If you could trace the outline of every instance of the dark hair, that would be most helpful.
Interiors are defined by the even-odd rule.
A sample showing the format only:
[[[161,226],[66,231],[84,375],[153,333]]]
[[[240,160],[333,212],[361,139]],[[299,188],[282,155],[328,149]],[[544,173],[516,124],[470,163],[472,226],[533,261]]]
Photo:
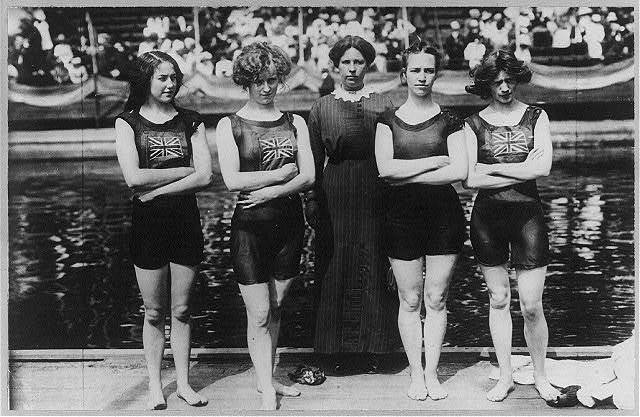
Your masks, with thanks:
[[[128,99],[125,105],[125,111],[137,110],[147,101],[150,90],[151,80],[153,77],[156,69],[161,63],[166,62],[170,63],[173,67],[176,75],[176,94],[182,84],[183,79],[183,75],[177,63],[171,56],[164,52],[156,50],[152,50],[139,55],[134,62],[129,77],[130,90]]]
[[[480,64],[469,72],[470,75],[473,79],[473,84],[465,86],[465,89],[468,93],[480,96],[481,98],[485,99],[491,96],[490,85],[500,72],[504,71],[518,83],[526,83],[530,81],[532,76],[532,72],[524,62],[517,59],[512,51],[501,49],[492,52],[484,58]]]
[[[351,48],[354,48],[362,54],[368,66],[372,64],[376,56],[376,52],[373,46],[366,40],[359,36],[347,35],[336,43],[329,52],[329,56],[335,67],[338,67],[341,59],[345,52]]]
[[[290,72],[292,67],[291,60],[281,48],[267,42],[256,42],[244,47],[234,62],[232,79],[238,85],[246,89],[252,84],[258,81],[263,73],[273,65],[279,82],[282,84]]]
[[[439,71],[441,67],[442,56],[438,49],[431,43],[420,39],[417,39],[406,49],[402,52],[401,61],[402,59],[402,71],[406,72],[408,61],[409,56],[413,54],[425,53],[433,55],[435,59],[435,63],[436,71]]]

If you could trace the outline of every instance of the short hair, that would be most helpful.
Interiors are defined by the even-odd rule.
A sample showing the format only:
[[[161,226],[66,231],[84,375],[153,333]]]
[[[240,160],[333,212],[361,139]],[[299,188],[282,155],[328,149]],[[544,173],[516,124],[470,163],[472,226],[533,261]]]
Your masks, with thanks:
[[[406,72],[407,67],[408,63],[408,59],[410,55],[415,54],[424,53],[433,55],[435,59],[435,63],[436,71],[439,71],[441,67],[442,56],[439,50],[430,42],[417,39],[406,49],[402,53],[401,57],[402,67],[402,71]]]
[[[232,78],[235,83],[247,90],[251,85],[259,80],[262,75],[273,65],[279,83],[283,83],[291,70],[292,64],[290,59],[286,53],[280,48],[267,42],[256,42],[242,48],[241,52],[234,61]]]
[[[490,85],[500,72],[504,71],[518,83],[526,83],[530,81],[532,77],[532,72],[524,62],[517,59],[512,51],[504,49],[500,49],[492,52],[484,58],[480,64],[469,72],[471,78],[473,78],[473,84],[465,86],[465,90],[471,94],[477,95],[484,99],[491,97],[491,92]]]
[[[338,67],[341,59],[345,52],[351,48],[354,48],[362,54],[368,66],[372,64],[376,56],[376,52],[373,46],[365,39],[359,36],[352,35],[348,35],[336,42],[329,52],[329,56],[335,67]]]
[[[155,71],[159,65],[165,62],[169,63],[173,66],[176,76],[176,94],[182,84],[184,76],[175,59],[166,53],[158,50],[152,50],[139,55],[134,62],[129,77],[129,84],[130,86],[128,99],[125,105],[125,111],[138,110],[147,101],[150,91],[151,79],[153,78]]]

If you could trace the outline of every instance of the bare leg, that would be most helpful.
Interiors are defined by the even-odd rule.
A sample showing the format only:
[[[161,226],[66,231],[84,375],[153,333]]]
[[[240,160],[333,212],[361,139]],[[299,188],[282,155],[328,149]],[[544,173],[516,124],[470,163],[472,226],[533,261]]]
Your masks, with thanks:
[[[143,343],[149,379],[149,395],[147,407],[153,410],[165,409],[167,405],[162,392],[161,373],[161,366],[163,355],[165,338],[164,334],[167,295],[168,266],[155,270],[149,270],[135,267],[136,278],[140,289],[145,308],[145,314],[143,326]]]
[[[276,410],[276,392],[272,382],[272,341],[269,330],[270,312],[269,283],[260,283],[248,285],[238,284],[245,304],[247,315],[247,339],[249,352],[254,366],[258,383],[261,388],[262,396],[262,402],[261,409],[266,410]]]
[[[410,383],[407,394],[413,400],[424,400],[428,397],[424,381],[424,372],[422,366],[422,328],[420,320],[420,309],[422,301],[423,275],[422,277],[423,263],[422,258],[408,261],[389,258],[397,284],[399,297],[398,326],[404,348],[410,366]]]
[[[269,284],[270,289],[271,317],[269,324],[269,328],[272,344],[272,356],[273,372],[275,372],[276,363],[275,359],[278,340],[280,327],[281,313],[281,307],[282,301],[286,295],[294,278],[283,280],[271,280]],[[272,378],[272,383],[276,393],[285,396],[299,396],[300,392],[297,388],[285,385]],[[260,393],[261,389],[258,385],[258,390]]]
[[[177,379],[177,396],[192,406],[201,406],[208,404],[208,399],[193,390],[189,383],[190,336],[191,335],[190,314],[190,294],[197,271],[197,267],[186,266],[170,263],[171,279],[171,308],[172,312],[171,333],[171,345],[173,353]]]
[[[561,393],[550,384],[545,372],[545,363],[548,340],[548,329],[542,305],[542,297],[544,286],[546,271],[546,266],[544,267],[528,270],[521,269],[517,270],[518,287],[521,309],[524,319],[524,334],[534,367],[534,373],[535,385],[540,397],[546,400],[552,400],[557,398]]]
[[[448,294],[450,280],[458,255],[453,255],[425,256],[426,274],[424,289],[424,295],[426,314],[424,326],[425,361],[426,361],[424,377],[428,395],[434,400],[446,398],[448,394],[438,380],[437,371],[442,345],[447,325],[447,317],[446,302]]]
[[[508,271],[506,265],[491,267],[480,266],[489,291],[490,302],[489,321],[490,330],[500,370],[500,377],[497,384],[487,393],[487,398],[491,401],[503,401],[514,388],[511,363],[512,325],[510,310],[511,293]]]

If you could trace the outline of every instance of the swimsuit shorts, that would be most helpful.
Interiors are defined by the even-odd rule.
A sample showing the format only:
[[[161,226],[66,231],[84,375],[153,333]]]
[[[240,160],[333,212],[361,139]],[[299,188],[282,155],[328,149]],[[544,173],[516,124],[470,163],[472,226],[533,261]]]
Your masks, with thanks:
[[[248,209],[237,206],[232,219],[231,244],[231,252],[235,277],[238,283],[245,285],[269,282],[270,279],[283,280],[295,277],[300,273],[300,263],[304,242],[305,226],[301,201],[298,195],[273,200],[261,205]]]
[[[457,194],[451,185],[441,186],[427,186],[419,184],[401,186],[391,186],[387,200],[383,232],[384,243],[386,254],[393,259],[414,260],[426,255],[431,256],[461,253],[466,237],[466,220]]]
[[[477,262],[485,266],[495,266],[505,264],[509,261],[509,245],[511,250],[511,266],[520,269],[532,269],[549,265],[549,243],[547,229],[544,219],[542,208],[539,202],[501,202],[483,199],[477,200],[474,205],[471,218],[471,241]]]
[[[134,265],[144,269],[158,269],[170,263],[196,267],[203,259],[204,242],[200,220],[200,214],[195,195],[182,195],[178,196],[163,196],[144,203],[135,197],[133,203],[132,224],[130,242],[130,251]]]

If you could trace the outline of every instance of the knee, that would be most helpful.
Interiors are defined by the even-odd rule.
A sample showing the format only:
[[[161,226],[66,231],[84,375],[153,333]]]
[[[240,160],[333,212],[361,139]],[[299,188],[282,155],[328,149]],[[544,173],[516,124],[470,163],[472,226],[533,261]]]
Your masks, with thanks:
[[[432,311],[437,312],[443,311],[446,307],[446,302],[447,296],[446,292],[439,292],[435,293],[427,293],[425,300],[425,305],[427,309]]]
[[[256,327],[267,327],[269,323],[270,319],[270,310],[269,305],[265,305],[267,306],[252,309],[248,314],[248,321]]]
[[[159,325],[163,323],[165,319],[165,312],[163,308],[157,307],[145,306],[145,321],[146,321],[153,326]]]
[[[182,304],[178,305],[172,306],[172,318],[184,323],[188,322],[190,318],[190,310],[188,305],[184,304]]]
[[[490,303],[491,308],[501,310],[509,308],[510,302],[510,291],[508,287],[504,288],[496,289],[489,291]]]
[[[524,320],[529,321],[535,321],[540,318],[543,314],[543,308],[541,300],[533,301],[521,300],[520,305]]]
[[[421,305],[421,298],[419,294],[414,292],[409,292],[405,293],[401,293],[400,298],[400,307],[403,311],[410,312],[415,312],[419,310]]]

